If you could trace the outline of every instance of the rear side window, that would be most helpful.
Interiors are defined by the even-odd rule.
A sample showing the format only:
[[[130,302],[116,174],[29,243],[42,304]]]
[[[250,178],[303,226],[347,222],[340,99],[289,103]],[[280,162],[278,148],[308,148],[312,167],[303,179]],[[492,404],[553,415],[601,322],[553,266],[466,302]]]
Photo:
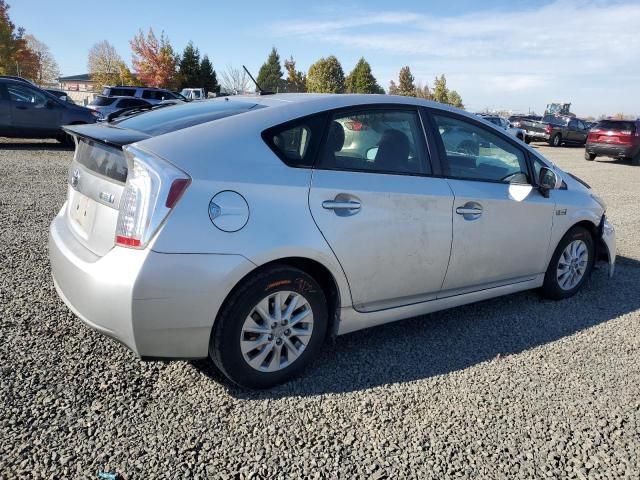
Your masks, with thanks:
[[[378,173],[405,174],[430,174],[431,170],[420,119],[416,110],[368,109],[333,115],[330,123],[326,141],[321,151],[319,168],[338,170],[351,170]]]
[[[623,131],[627,131],[631,133],[636,133],[636,127],[635,122],[617,121],[605,121],[607,120],[598,122],[595,128],[602,130]]]
[[[160,101],[172,98],[174,97],[167,92],[152,90],[144,90],[142,93],[142,98]]]
[[[78,147],[75,154],[75,160],[80,164],[91,171],[121,183],[125,183],[128,170],[126,160],[122,151],[117,149],[83,139],[78,142]]]
[[[311,168],[320,142],[324,125],[325,115],[321,114],[302,118],[265,130],[262,134],[263,139],[267,144],[285,164],[295,167]]]
[[[134,89],[124,88],[112,87],[110,88],[105,88],[103,91],[103,95],[110,96],[135,96],[136,90]]]
[[[132,99],[121,99],[117,105],[118,108],[128,108],[146,105],[150,105],[146,101],[137,99],[130,98]]]

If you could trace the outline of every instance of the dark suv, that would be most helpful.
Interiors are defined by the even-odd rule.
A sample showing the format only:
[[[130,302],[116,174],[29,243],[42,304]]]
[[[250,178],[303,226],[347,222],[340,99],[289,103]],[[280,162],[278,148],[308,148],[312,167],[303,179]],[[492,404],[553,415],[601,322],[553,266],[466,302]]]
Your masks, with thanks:
[[[624,158],[631,159],[633,165],[640,165],[640,120],[616,120],[610,119],[601,121],[590,130],[585,148],[585,160],[593,160],[598,156],[603,156],[615,158]]]
[[[99,117],[98,113],[81,106],[66,102],[28,82],[18,79],[0,77],[0,136],[19,138],[55,138],[64,143],[72,143],[72,139],[61,130],[62,125],[95,123]]]

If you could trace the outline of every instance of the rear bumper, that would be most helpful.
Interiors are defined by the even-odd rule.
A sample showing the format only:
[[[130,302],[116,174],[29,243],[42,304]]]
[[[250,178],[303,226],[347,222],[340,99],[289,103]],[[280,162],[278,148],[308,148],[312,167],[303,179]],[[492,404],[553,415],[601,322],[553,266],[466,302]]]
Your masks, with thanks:
[[[138,250],[116,247],[102,257],[96,256],[82,245],[68,228],[64,217],[59,215],[52,222],[49,234],[49,253],[54,283],[60,298],[88,326],[121,342],[140,357],[159,358],[202,358],[207,356],[210,333],[217,313],[228,293],[238,280],[254,268],[253,264],[240,255],[192,254],[161,254],[148,249]]]
[[[533,139],[546,140],[544,141],[549,140],[550,136],[549,134],[543,132],[528,130],[525,129],[525,135],[530,138]]]
[[[620,145],[589,143],[585,145],[586,152],[592,154],[617,158],[628,157],[632,157],[636,155],[640,149],[640,146],[632,145],[631,146],[625,145]]]

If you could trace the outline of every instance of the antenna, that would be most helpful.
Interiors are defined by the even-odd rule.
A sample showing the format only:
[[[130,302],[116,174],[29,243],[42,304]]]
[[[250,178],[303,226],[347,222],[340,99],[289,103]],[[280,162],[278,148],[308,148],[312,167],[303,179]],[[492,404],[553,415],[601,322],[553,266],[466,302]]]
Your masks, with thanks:
[[[253,82],[256,86],[259,95],[270,95],[275,93],[271,91],[264,91],[257,82],[246,67],[247,66],[242,65],[243,68]]]

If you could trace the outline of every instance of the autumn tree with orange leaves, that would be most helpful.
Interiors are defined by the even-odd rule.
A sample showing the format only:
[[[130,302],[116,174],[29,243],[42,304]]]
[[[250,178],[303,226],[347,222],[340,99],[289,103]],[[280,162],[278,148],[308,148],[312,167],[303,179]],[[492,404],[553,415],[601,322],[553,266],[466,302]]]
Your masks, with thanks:
[[[133,67],[139,80],[147,86],[155,87],[174,88],[176,81],[176,72],[177,58],[167,36],[162,32],[159,40],[155,35],[151,27],[146,37],[142,30],[130,41],[132,52],[132,61]]]

